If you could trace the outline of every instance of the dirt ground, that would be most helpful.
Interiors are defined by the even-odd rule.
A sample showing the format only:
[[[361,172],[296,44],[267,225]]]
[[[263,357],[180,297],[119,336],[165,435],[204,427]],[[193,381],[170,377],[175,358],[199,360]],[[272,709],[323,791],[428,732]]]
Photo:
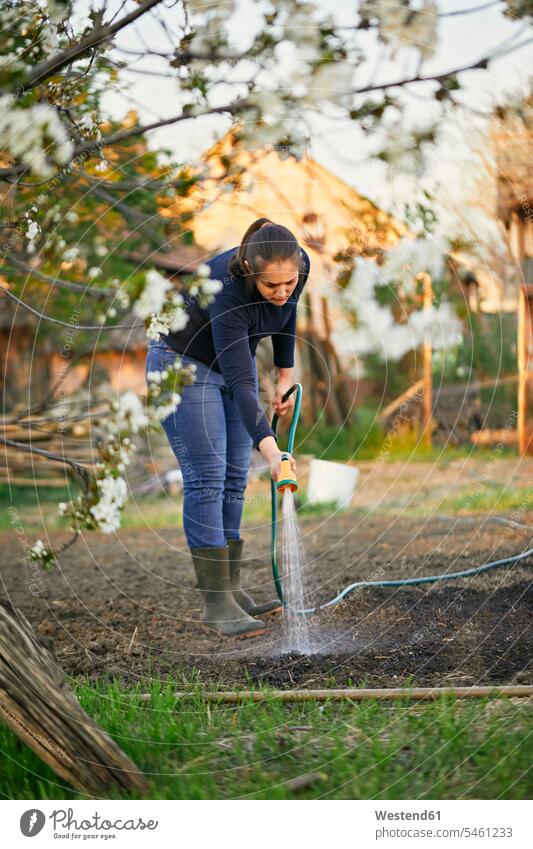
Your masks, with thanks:
[[[227,689],[250,680],[280,687],[338,685],[397,686],[401,684],[464,685],[488,683],[533,683],[532,652],[532,559],[468,579],[401,589],[362,589],[351,595],[346,601],[310,618],[312,652],[305,656],[293,652],[286,631],[286,616],[270,616],[268,634],[250,639],[223,639],[199,625],[199,601],[184,539],[177,531],[148,528],[120,532],[116,538],[90,532],[64,555],[57,570],[43,574],[22,563],[21,541],[14,533],[1,535],[3,594],[24,612],[39,633],[52,641],[60,664],[71,676],[117,677],[130,684],[150,676],[178,683],[195,668],[201,681]],[[323,603],[352,581],[421,576],[464,569],[532,548],[532,530],[510,527],[492,520],[429,520],[352,512],[300,521],[306,554],[305,577],[309,604]],[[243,583],[261,601],[274,595],[270,571],[269,525],[243,530],[247,560]],[[533,513],[524,511],[520,522],[533,528]],[[50,538],[57,545],[67,536],[59,531]]]

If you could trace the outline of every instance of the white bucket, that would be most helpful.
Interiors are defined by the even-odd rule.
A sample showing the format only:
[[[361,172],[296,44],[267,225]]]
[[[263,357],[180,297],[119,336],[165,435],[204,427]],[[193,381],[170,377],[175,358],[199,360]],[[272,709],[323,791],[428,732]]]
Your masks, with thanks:
[[[358,468],[346,464],[321,460],[313,459],[310,464],[309,478],[307,490],[307,498],[309,503],[314,504],[330,502],[336,502],[344,509],[350,506],[360,473]]]

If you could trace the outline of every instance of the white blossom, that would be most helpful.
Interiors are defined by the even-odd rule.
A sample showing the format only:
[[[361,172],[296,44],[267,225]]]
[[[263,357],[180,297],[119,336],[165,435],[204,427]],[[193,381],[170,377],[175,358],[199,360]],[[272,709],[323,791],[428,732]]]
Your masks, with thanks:
[[[178,393],[173,393],[170,399],[170,403],[157,405],[153,409],[153,416],[155,420],[160,422],[167,418],[169,415],[173,415],[181,401],[181,397]]]
[[[159,314],[151,316],[147,329],[147,337],[153,340],[157,340],[160,335],[167,335],[171,329],[167,320]]]
[[[71,262],[79,256],[80,252],[80,248],[77,246],[72,246],[63,252],[63,260],[67,262]]]
[[[28,228],[26,232],[26,236],[29,240],[33,240],[36,237],[40,230],[39,224],[34,221],[30,221]]]
[[[67,162],[72,155],[73,146],[68,137],[56,110],[48,104],[38,103],[26,108],[18,107],[12,95],[1,95],[0,100],[0,148],[6,151],[15,158],[19,158],[36,174],[47,177],[54,173],[50,161],[60,164]]]
[[[114,404],[117,414],[117,426],[119,430],[129,428],[134,434],[148,425],[148,419],[146,415],[142,401],[137,394],[130,390],[120,395],[118,401]]]
[[[47,552],[46,548],[43,542],[39,539],[34,545],[31,549],[31,554],[37,558],[41,558],[46,556]]]
[[[317,61],[321,57],[320,44],[320,34],[318,22],[312,16],[314,9],[310,4],[302,4],[297,10],[288,15],[284,33],[286,39],[293,42],[297,50],[298,57],[307,63],[312,63]]]
[[[56,0],[46,0],[47,13],[52,20],[57,23],[69,16],[69,4],[67,3],[56,2]]]
[[[124,309],[128,308],[130,305],[130,297],[128,293],[120,289],[116,292],[116,299],[120,307]]]
[[[100,496],[99,501],[88,509],[99,527],[104,533],[111,533],[120,527],[120,512],[127,498],[127,487],[125,479],[122,477],[105,476],[104,478],[97,480]]]
[[[202,286],[202,293],[205,295],[213,295],[219,292],[223,287],[222,281],[215,279],[208,279],[203,281]]]
[[[235,9],[235,0],[224,0],[224,4],[216,0],[188,0],[187,5],[188,11],[194,15],[200,15],[204,17],[195,19],[194,24],[195,35],[189,43],[190,53],[202,55],[209,54],[216,43],[218,55],[223,56],[225,52],[230,56],[233,50],[228,51],[226,23]]]
[[[147,272],[146,277],[145,285],[139,298],[134,305],[133,309],[135,314],[141,318],[145,319],[152,315],[160,312],[166,299],[166,294],[172,287],[171,282],[157,271],[153,269]]]
[[[414,279],[418,273],[427,272],[434,281],[440,279],[444,270],[444,259],[448,245],[443,240],[435,239],[416,239],[402,238],[395,247],[386,252],[382,272],[382,277],[386,282],[395,283],[403,282],[408,292],[414,288]]]
[[[220,6],[220,2],[217,0],[188,0],[187,5],[191,12],[200,13],[217,11]],[[234,4],[233,0],[227,0],[224,4],[224,15],[228,17],[233,10]]]
[[[79,127],[84,133],[84,134],[97,140],[101,140],[101,132],[97,123],[98,117],[96,112],[83,115],[79,120]]]
[[[169,326],[172,332],[176,332],[184,328],[188,321],[188,315],[183,307],[184,301],[183,296],[177,292],[172,298],[172,308],[169,314]]]
[[[380,38],[391,47],[393,56],[401,48],[412,47],[418,50],[423,58],[430,58],[435,51],[437,35],[438,11],[436,3],[432,0],[425,2],[418,8],[414,8],[410,2],[404,4],[398,0],[368,0],[361,5],[360,13],[368,18],[377,18]]]
[[[331,61],[320,65],[308,79],[307,91],[302,98],[303,102],[312,105],[327,101],[342,104],[344,100],[351,91],[354,71],[352,63],[345,61]]]
[[[461,337],[462,326],[450,303],[444,302],[438,307],[432,306],[410,312],[403,323],[397,322],[390,305],[379,304],[375,298],[376,286],[402,284],[403,288],[414,290],[416,276],[422,272],[430,274],[435,280],[440,277],[444,268],[445,244],[435,239],[427,240],[402,239],[397,246],[385,253],[385,260],[381,268],[373,261],[358,257],[348,286],[342,293],[341,300],[348,309],[355,309],[357,316],[357,326],[353,327],[348,320],[338,323],[333,335],[335,345],[341,353],[359,356],[378,353],[383,361],[401,359],[408,351],[417,349],[424,343],[431,345],[434,350],[444,349],[457,343]]]

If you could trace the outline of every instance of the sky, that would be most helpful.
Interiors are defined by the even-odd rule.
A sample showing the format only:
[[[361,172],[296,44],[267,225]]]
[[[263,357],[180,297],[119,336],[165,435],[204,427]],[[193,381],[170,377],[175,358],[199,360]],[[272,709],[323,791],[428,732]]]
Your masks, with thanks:
[[[447,207],[446,192],[468,192],[468,167],[472,166],[470,148],[473,137],[482,136],[486,122],[470,110],[488,112],[496,100],[510,91],[525,91],[528,79],[533,75],[532,43],[512,53],[505,54],[505,47],[526,40],[533,32],[502,14],[504,4],[499,2],[480,12],[469,14],[451,15],[440,20],[436,55],[424,63],[423,73],[430,74],[470,64],[478,58],[502,45],[502,56],[486,71],[465,72],[460,79],[468,87],[462,97],[468,108],[440,125],[442,140],[432,155],[428,185],[438,186],[443,207]],[[314,114],[311,119],[311,155],[322,165],[386,209],[395,210],[413,194],[414,182],[370,158],[370,154],[377,142],[359,132],[353,121],[336,119]],[[131,108],[137,109],[144,123],[177,114],[177,90],[174,81],[141,75],[129,70],[122,75],[129,85],[128,96],[110,90],[105,96],[104,107],[117,118]],[[158,130],[150,134],[151,145],[169,148],[178,161],[193,161],[231,126],[229,119],[222,116],[210,116]],[[364,34],[369,60],[358,73],[357,80],[394,79],[410,73],[416,68],[417,54],[411,50],[402,51],[393,62],[383,63],[379,46]],[[118,44],[129,49],[140,49],[146,43],[156,50],[169,50],[169,43],[160,27],[145,17],[118,36]],[[253,0],[241,0],[232,22],[233,39],[239,47],[247,44],[257,16],[258,3]],[[424,86],[418,85],[408,97],[403,120],[406,126],[425,120],[431,107],[424,95]],[[334,14],[340,23],[351,24],[357,3],[346,0],[317,0],[317,8]],[[481,6],[487,0],[438,0],[439,13],[449,13]],[[131,67],[165,70],[164,60],[150,58],[132,61]],[[75,9],[81,15],[91,5],[87,0],[76,0]],[[164,18],[171,24],[173,16],[180,12],[175,7],[163,11]]]

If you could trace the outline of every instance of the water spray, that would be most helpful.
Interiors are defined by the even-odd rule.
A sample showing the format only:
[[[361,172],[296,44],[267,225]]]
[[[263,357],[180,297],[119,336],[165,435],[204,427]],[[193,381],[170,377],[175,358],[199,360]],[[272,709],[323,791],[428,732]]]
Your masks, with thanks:
[[[280,601],[285,605],[282,586],[278,568],[277,555],[277,537],[278,511],[277,496],[279,491],[286,499],[286,493],[294,493],[299,487],[292,470],[289,457],[293,451],[296,431],[301,407],[302,385],[296,382],[285,394],[282,399],[283,403],[296,391],[295,406],[289,430],[287,451],[282,454],[280,481],[271,481],[271,558],[273,578]],[[291,613],[303,615],[316,613],[320,610],[336,605],[357,589],[376,587],[401,587],[433,583],[469,577],[533,557],[533,548],[521,553],[457,572],[434,575],[417,578],[375,581],[360,581],[350,584],[332,599],[318,606],[299,610],[291,610]],[[272,428],[275,435],[279,416],[275,413],[272,419]]]
[[[293,492],[299,487],[292,471],[289,457],[293,450],[297,425],[301,407],[302,387],[301,383],[296,383],[282,396],[282,402],[287,401],[293,393],[296,393],[294,410],[289,430],[287,449],[282,455],[280,478],[278,482],[271,480],[271,558],[273,577],[279,599],[283,604],[284,600],[277,560],[277,548],[278,504],[277,497],[278,493]],[[275,435],[277,431],[278,416],[275,412],[271,425]]]

